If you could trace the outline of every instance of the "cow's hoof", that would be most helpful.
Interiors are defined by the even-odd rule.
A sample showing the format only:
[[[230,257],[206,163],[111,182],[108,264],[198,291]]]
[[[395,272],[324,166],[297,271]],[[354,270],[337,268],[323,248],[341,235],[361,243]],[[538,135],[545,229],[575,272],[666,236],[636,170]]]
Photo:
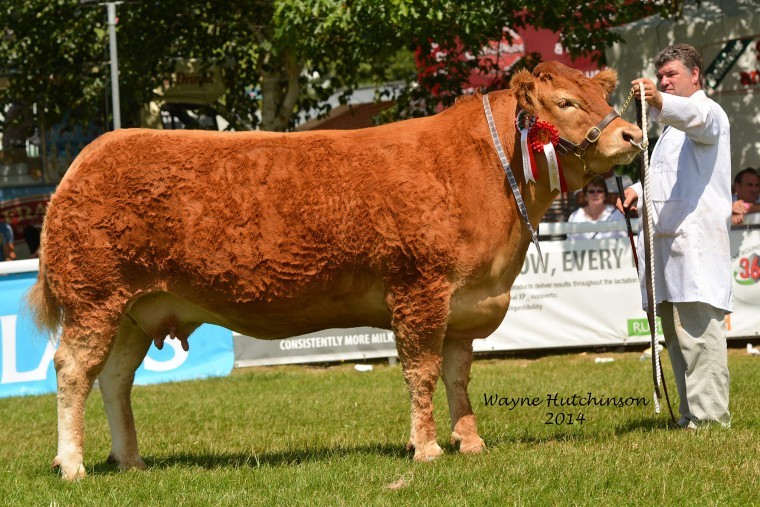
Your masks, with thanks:
[[[451,445],[456,445],[457,441],[459,444],[459,451],[464,454],[479,454],[486,448],[484,441],[477,434],[467,437],[463,437],[456,432],[451,435]]]
[[[114,454],[110,453],[106,461],[109,464],[114,464],[118,465],[119,469],[123,471],[134,469],[142,470],[147,469],[147,467],[143,460],[139,456],[131,457],[133,458],[120,459],[116,458]]]
[[[470,441],[460,441],[460,452],[466,454],[478,454],[484,451],[486,447],[484,441],[480,437],[476,437]]]
[[[420,449],[415,447],[414,461],[421,462],[428,462],[434,460],[443,454],[443,451],[439,445],[435,442],[430,442]]]
[[[68,465],[64,464],[62,460],[59,456],[56,456],[52,463],[51,468],[55,469],[59,469],[61,478],[66,481],[74,481],[85,478],[86,474],[83,463],[80,463]]]

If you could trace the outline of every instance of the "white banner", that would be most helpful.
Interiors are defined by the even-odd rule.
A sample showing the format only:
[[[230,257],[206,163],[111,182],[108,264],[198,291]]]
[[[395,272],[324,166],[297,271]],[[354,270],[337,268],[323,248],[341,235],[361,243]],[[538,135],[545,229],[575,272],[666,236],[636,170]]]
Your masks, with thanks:
[[[521,273],[513,286],[510,309],[501,326],[487,340],[475,340],[475,351],[515,350],[539,348],[625,344],[648,342],[650,334],[646,315],[641,308],[641,292],[628,238],[611,240],[541,241],[541,247],[546,269],[540,269],[535,249],[531,245]],[[730,234],[733,280],[734,310],[727,320],[729,338],[760,336],[760,229],[732,230]]]
[[[543,241],[541,245],[545,268],[541,270],[537,252],[532,246],[529,250],[521,272],[512,288],[510,308],[502,324],[488,339],[474,341],[475,351],[488,351],[617,344],[648,341],[649,332],[646,315],[641,308],[639,285],[628,239],[603,239],[571,241]]]
[[[760,229],[740,231],[731,231],[731,244],[734,305],[734,311],[730,316],[729,337],[737,337],[756,336],[760,335]],[[760,213],[754,216],[760,218]]]

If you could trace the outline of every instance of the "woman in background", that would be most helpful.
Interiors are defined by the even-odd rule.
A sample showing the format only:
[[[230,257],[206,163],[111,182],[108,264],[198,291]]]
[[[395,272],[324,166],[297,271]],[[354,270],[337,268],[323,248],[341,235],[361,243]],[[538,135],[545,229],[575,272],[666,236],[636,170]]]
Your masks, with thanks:
[[[624,216],[612,205],[607,203],[607,187],[604,178],[600,176],[595,176],[592,180],[583,187],[582,192],[585,198],[587,204],[573,212],[567,221],[571,223],[586,222],[596,223],[603,222],[625,222]],[[622,230],[618,231],[594,232],[574,233],[568,234],[568,239],[580,240],[581,239],[592,239],[625,238],[627,234]]]

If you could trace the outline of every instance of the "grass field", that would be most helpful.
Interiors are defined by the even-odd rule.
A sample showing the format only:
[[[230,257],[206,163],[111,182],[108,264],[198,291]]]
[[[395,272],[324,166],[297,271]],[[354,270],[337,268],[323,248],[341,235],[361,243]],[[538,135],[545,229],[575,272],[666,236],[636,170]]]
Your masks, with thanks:
[[[226,378],[134,388],[134,402],[142,455],[150,469],[123,473],[104,462],[111,444],[100,396],[95,391],[88,401],[85,461],[89,477],[74,484],[63,483],[49,468],[56,446],[55,396],[0,399],[0,506],[45,506],[412,505],[759,505],[760,493],[760,359],[735,349],[730,351],[732,430],[707,429],[694,434],[668,429],[666,409],[658,416],[652,408],[649,362],[639,361],[640,353],[570,354],[528,359],[487,359],[474,362],[470,393],[488,451],[478,456],[459,455],[448,445],[449,419],[442,384],[436,395],[439,439],[447,454],[433,463],[415,464],[404,450],[409,428],[409,401],[399,366],[375,365],[372,372],[358,372],[349,364],[330,367],[278,367],[238,370]],[[546,395],[557,393],[561,399],[591,393],[595,398],[646,398],[647,406],[548,407]],[[539,406],[485,406],[485,396],[540,398]],[[548,413],[573,415],[573,424],[546,424]],[[601,355],[616,359],[600,365],[593,360]],[[676,396],[672,378],[668,377],[671,397]]]

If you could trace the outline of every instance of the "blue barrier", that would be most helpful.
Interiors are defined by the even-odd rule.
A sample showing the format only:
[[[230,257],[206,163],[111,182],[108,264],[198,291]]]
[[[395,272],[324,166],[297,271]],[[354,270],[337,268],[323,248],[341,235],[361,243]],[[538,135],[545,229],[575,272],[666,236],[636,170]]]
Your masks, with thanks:
[[[55,344],[37,330],[24,303],[24,295],[37,278],[37,272],[28,272],[0,275],[0,397],[32,395],[54,392],[56,388],[56,378],[53,363]],[[232,332],[219,326],[203,325],[191,336],[189,353],[184,351],[177,340],[167,340],[162,351],[152,345],[145,360],[136,373],[135,383],[140,385],[228,375],[234,366],[234,357]]]

